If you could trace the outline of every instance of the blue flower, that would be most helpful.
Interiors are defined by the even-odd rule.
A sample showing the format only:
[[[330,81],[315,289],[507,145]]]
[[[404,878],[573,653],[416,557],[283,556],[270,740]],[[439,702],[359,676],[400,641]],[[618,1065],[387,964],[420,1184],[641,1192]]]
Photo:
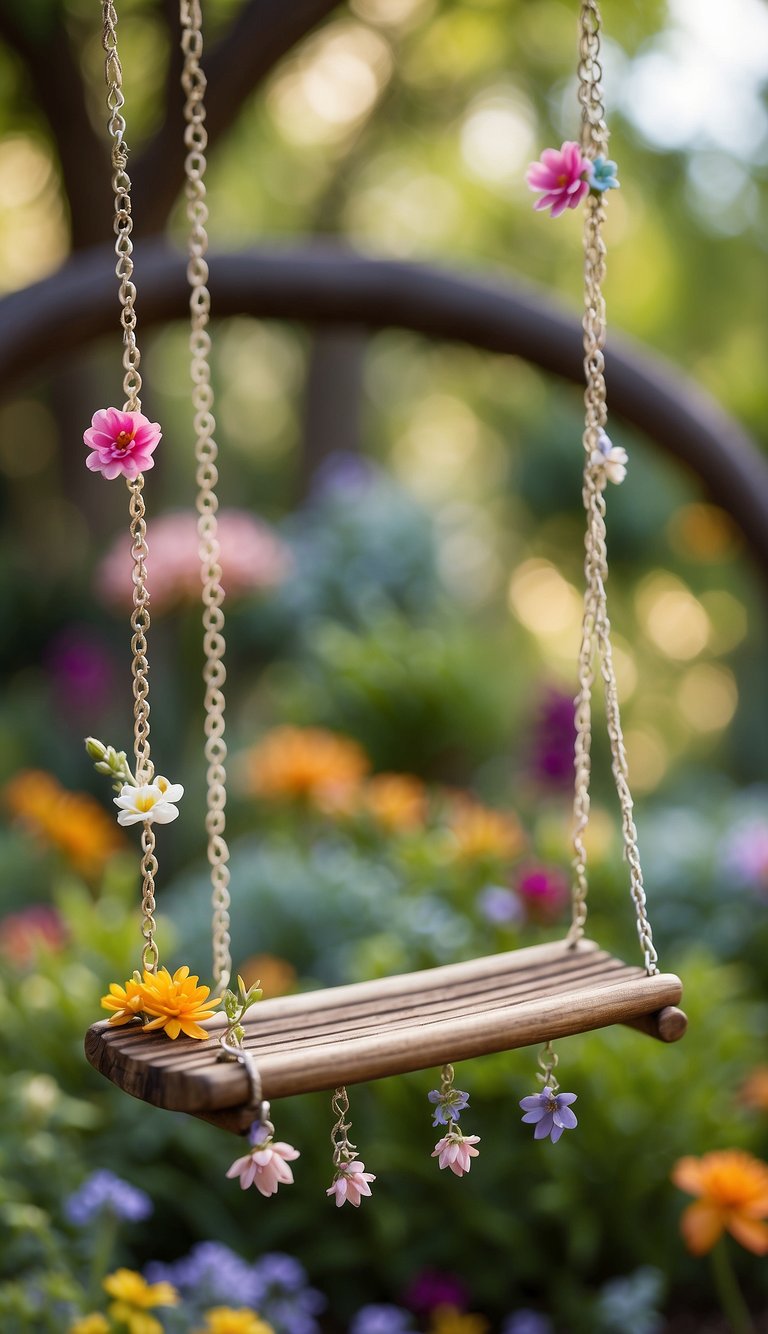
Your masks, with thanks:
[[[525,1113],[522,1119],[524,1123],[535,1124],[534,1139],[541,1139],[550,1136],[553,1143],[557,1142],[565,1129],[573,1129],[577,1124],[577,1119],[570,1106],[578,1096],[572,1093],[555,1093],[551,1087],[545,1086],[540,1093],[523,1098],[519,1104]]]
[[[607,159],[602,155],[598,155],[590,163],[588,171],[587,180],[591,190],[600,193],[610,189],[621,188],[617,176],[617,165],[614,161]]]
[[[428,1101],[435,1105],[433,1127],[448,1125],[450,1120],[459,1121],[460,1113],[468,1107],[469,1101],[469,1093],[452,1088],[444,1091],[433,1090],[428,1093]]]
[[[294,1292],[304,1287],[307,1281],[307,1274],[301,1262],[286,1253],[275,1252],[264,1255],[254,1264],[253,1271],[265,1289],[275,1286],[287,1292]]]
[[[107,1213],[118,1219],[133,1222],[143,1221],[153,1213],[153,1207],[150,1197],[143,1191],[123,1180],[109,1170],[101,1169],[91,1174],[76,1192],[68,1197],[64,1205],[64,1212],[68,1221],[77,1226],[85,1226],[100,1216]]]
[[[146,1280],[153,1283],[167,1281],[200,1304],[239,1304],[245,1306],[258,1306],[263,1294],[263,1286],[259,1283],[253,1267],[239,1255],[224,1244],[212,1240],[196,1244],[188,1255],[172,1264],[153,1262],[147,1265],[144,1272]]]
[[[521,1309],[507,1317],[503,1324],[501,1334],[553,1334],[553,1327],[551,1322],[547,1317],[529,1309]]]
[[[348,1334],[406,1334],[413,1329],[413,1318],[410,1312],[395,1305],[387,1304],[370,1304],[359,1309],[353,1317],[350,1324]]]

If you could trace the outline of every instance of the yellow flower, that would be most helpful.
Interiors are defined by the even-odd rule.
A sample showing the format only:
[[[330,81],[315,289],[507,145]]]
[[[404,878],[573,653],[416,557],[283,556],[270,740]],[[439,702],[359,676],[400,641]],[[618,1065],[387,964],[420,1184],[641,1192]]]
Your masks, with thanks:
[[[694,1255],[702,1255],[711,1250],[726,1230],[745,1248],[759,1255],[768,1254],[768,1224],[764,1221],[768,1216],[768,1165],[741,1150],[712,1151],[700,1158],[685,1157],[676,1162],[671,1179],[680,1189],[699,1198],[685,1210],[681,1220],[681,1227],[687,1247]]]
[[[106,1317],[101,1313],[96,1312],[84,1316],[74,1321],[68,1328],[67,1334],[109,1334],[110,1326]]]
[[[161,1322],[146,1312],[156,1307],[177,1305],[179,1300],[178,1294],[170,1283],[164,1282],[151,1285],[137,1272],[122,1268],[103,1279],[103,1286],[109,1296],[115,1299],[109,1306],[109,1314],[113,1319],[126,1325],[130,1334],[163,1334]]]
[[[427,804],[424,784],[411,774],[382,773],[373,777],[365,784],[361,796],[361,806],[376,822],[392,833],[419,828],[424,822]]]
[[[163,967],[155,974],[145,970],[142,988],[142,1008],[147,1014],[155,1017],[145,1025],[145,1030],[164,1029],[169,1038],[176,1039],[182,1031],[188,1037],[207,1040],[211,1035],[199,1025],[201,1021],[211,1018],[216,1007],[221,1004],[221,998],[210,998],[210,987],[198,985],[199,977],[191,974],[188,966],[182,966],[172,975]]]
[[[101,1007],[112,1012],[109,1021],[110,1025],[120,1026],[130,1021],[140,1015],[144,1008],[142,981],[133,977],[127,980],[124,988],[116,983],[109,983],[109,993],[101,998]]]
[[[121,836],[98,802],[87,794],[67,792],[54,776],[42,771],[26,770],[17,773],[2,792],[6,806],[22,825],[42,841],[62,852],[73,867],[88,877],[98,877],[109,857],[124,845]]]
[[[489,1322],[481,1315],[462,1313],[456,1308],[449,1305],[440,1305],[433,1310],[428,1334],[485,1334],[489,1326]]]
[[[254,1311],[244,1308],[237,1310],[227,1307],[216,1307],[205,1312],[206,1325],[192,1334],[274,1334],[273,1328]]]
[[[356,742],[323,729],[285,726],[273,729],[250,752],[247,758],[250,790],[256,795],[272,799],[302,799],[319,805],[325,797],[333,798],[334,794],[356,787],[367,772],[369,763],[364,751]]]
[[[514,817],[486,807],[470,798],[460,797],[455,803],[449,817],[449,829],[452,835],[456,859],[463,861],[491,859],[508,860],[513,858],[521,851],[523,839],[519,824]]]

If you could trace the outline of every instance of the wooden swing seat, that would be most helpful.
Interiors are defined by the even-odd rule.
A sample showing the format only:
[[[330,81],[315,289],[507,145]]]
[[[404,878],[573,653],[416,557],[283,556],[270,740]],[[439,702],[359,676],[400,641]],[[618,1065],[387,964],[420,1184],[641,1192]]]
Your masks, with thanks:
[[[560,941],[427,970],[259,1002],[247,1017],[245,1046],[256,1062],[266,1100],[366,1081],[521,1047],[620,1023],[630,1025],[670,1043],[684,1034],[688,1020],[677,1006],[683,988],[674,974],[651,975],[604,952],[591,940],[572,946]],[[237,1061],[221,1059],[218,1039],[226,1023],[219,1015],[205,1024],[212,1034],[208,1042],[139,1031],[137,1026],[110,1026],[106,1020],[92,1025],[85,1038],[85,1053],[91,1064],[126,1092],[161,1108],[189,1113],[236,1132],[245,1132],[253,1119],[248,1075]]]

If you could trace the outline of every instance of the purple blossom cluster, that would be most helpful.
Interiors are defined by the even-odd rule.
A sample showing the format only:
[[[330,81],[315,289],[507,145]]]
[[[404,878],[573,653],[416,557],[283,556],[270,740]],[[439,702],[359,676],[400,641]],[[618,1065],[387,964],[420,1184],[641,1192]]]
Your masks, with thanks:
[[[359,1309],[350,1322],[348,1334],[408,1334],[413,1330],[414,1322],[411,1312],[401,1307],[391,1304],[370,1304]]]
[[[168,1281],[190,1302],[200,1309],[218,1304],[253,1308],[279,1334],[319,1334],[318,1317],[327,1303],[321,1293],[308,1285],[306,1272],[300,1262],[290,1255],[277,1252],[264,1255],[254,1263],[249,1263],[226,1245],[211,1241],[197,1244],[188,1255],[172,1264],[150,1263],[145,1269],[145,1278],[152,1283]]]
[[[428,1101],[434,1105],[434,1112],[433,1127],[446,1126],[452,1121],[459,1121],[461,1112],[467,1109],[469,1102],[469,1093],[451,1087],[444,1090],[433,1090],[428,1093]]]
[[[68,1197],[63,1205],[66,1220],[78,1227],[83,1227],[108,1214],[118,1219],[131,1222],[140,1222],[148,1218],[153,1212],[153,1206],[149,1196],[143,1191],[120,1178],[107,1169],[101,1169],[92,1173],[83,1183],[80,1188]]]

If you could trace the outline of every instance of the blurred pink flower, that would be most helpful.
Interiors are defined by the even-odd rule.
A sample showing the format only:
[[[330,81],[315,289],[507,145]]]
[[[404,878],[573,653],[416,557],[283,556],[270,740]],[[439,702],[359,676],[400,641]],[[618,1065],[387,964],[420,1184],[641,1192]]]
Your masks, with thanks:
[[[585,177],[590,165],[576,142],[565,141],[559,150],[550,148],[544,150],[539,161],[530,164],[526,176],[527,183],[532,190],[544,192],[534,205],[535,210],[551,209],[551,217],[557,217],[567,208],[576,208],[589,191],[589,184]]]
[[[244,510],[224,509],[218,515],[218,534],[223,586],[228,598],[265,590],[280,584],[291,570],[292,558],[289,549],[265,523]],[[155,614],[183,602],[199,602],[201,594],[201,581],[196,512],[191,510],[172,512],[160,516],[149,525],[149,547],[151,606]],[[122,538],[108,552],[102,561],[97,576],[97,591],[104,602],[122,609],[131,605],[133,593],[129,547]]]
[[[268,1140],[234,1162],[227,1171],[226,1176],[231,1179],[239,1176],[241,1188],[245,1190],[254,1184],[263,1196],[268,1197],[276,1193],[280,1184],[292,1184],[294,1180],[292,1170],[287,1164],[300,1156],[299,1152],[287,1143]]]
[[[528,918],[544,924],[550,923],[559,917],[569,899],[569,887],[567,878],[560,869],[543,866],[530,866],[521,870],[515,884],[515,888],[524,905]]]
[[[474,1147],[479,1141],[479,1136],[463,1136],[460,1131],[453,1131],[441,1139],[437,1144],[431,1156],[438,1157],[439,1166],[442,1170],[447,1167],[457,1176],[461,1176],[470,1171],[471,1159],[479,1155],[479,1151]]]
[[[93,415],[91,427],[84,432],[84,442],[92,452],[87,456],[86,465],[91,471],[100,471],[105,478],[113,479],[120,475],[132,480],[140,473],[154,466],[152,455],[163,434],[158,423],[151,423],[141,412],[127,412],[112,407],[98,411]]]
[[[0,951],[8,959],[18,965],[25,966],[32,964],[40,952],[58,952],[67,942],[66,927],[58,911],[50,905],[33,905],[18,912],[7,915],[0,920]]]
[[[347,1201],[356,1207],[360,1204],[361,1197],[371,1195],[370,1183],[376,1179],[375,1175],[365,1172],[363,1163],[357,1159],[339,1167],[332,1185],[326,1191],[326,1195],[335,1195],[335,1200],[337,1207],[341,1207]]]

